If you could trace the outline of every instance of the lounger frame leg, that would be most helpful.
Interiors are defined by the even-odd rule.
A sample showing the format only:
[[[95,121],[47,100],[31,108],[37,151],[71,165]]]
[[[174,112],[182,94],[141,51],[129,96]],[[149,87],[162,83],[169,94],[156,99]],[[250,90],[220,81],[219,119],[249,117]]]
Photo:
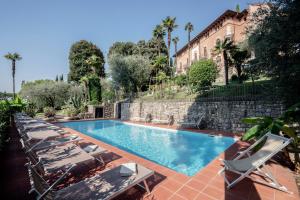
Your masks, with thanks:
[[[140,184],[137,184],[137,185],[146,190],[147,194],[147,196],[151,194],[149,187],[146,181],[146,179],[144,180],[143,181],[144,186]]]
[[[256,169],[257,171],[248,170],[247,172],[243,173],[237,172],[239,171],[234,171],[230,170],[230,171],[240,175],[240,176],[233,181],[231,182],[226,178],[225,173],[225,168],[223,168],[223,169],[219,171],[219,174],[223,176],[225,181],[227,185],[227,189],[231,189],[233,187],[242,180],[246,177],[258,183],[277,189],[281,191],[286,192],[290,194],[293,194],[293,192],[289,191],[286,187],[278,183],[278,182],[269,171],[265,169],[266,172],[265,172],[258,168]],[[271,182],[262,181],[252,177],[248,174],[253,173],[262,176],[271,180]]]
[[[101,154],[97,159],[95,156],[95,159],[99,162],[101,162],[103,166],[105,166],[105,162],[102,157]]]
[[[145,186],[147,193],[150,194],[150,190],[146,181],[145,179],[143,182]]]

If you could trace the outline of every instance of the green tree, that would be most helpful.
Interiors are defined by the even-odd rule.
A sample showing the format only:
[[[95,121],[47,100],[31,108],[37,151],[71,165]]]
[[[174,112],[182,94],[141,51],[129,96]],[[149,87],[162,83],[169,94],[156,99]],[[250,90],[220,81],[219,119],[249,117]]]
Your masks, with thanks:
[[[117,97],[116,96],[115,90],[113,86],[112,81],[111,79],[105,78],[107,79],[103,79],[101,80],[102,92],[102,101],[105,102],[115,102]]]
[[[80,79],[80,84],[83,85],[84,91],[84,97],[87,102],[90,100],[89,89],[89,81],[88,76],[85,76]]]
[[[73,44],[70,50],[69,57],[69,64],[70,70],[68,78],[70,82],[71,81],[79,82],[81,78],[81,77],[95,73],[99,77],[105,77],[104,67],[104,63],[105,63],[103,54],[99,48],[97,46],[90,42],[84,41],[86,40],[82,40]],[[87,61],[90,57],[95,57],[97,62],[92,65],[90,65]]]
[[[166,34],[164,27],[161,25],[156,25],[155,30],[154,28],[152,35],[153,35],[153,39],[154,37],[158,42],[157,41],[158,47],[157,45],[158,55],[160,56],[162,45],[162,44],[164,37]]]
[[[181,75],[177,75],[175,78],[175,83],[179,86],[181,87],[186,86],[187,82],[187,75],[185,74],[179,74]]]
[[[204,87],[211,86],[214,81],[216,80],[218,73],[217,67],[215,63],[211,60],[201,60],[192,64],[189,71],[189,81],[192,86],[198,90],[200,90]]]
[[[58,79],[58,74],[57,76],[56,74],[55,81],[58,82],[59,78]]]
[[[115,42],[109,49],[108,57],[110,57],[112,55],[119,55],[126,56],[135,54],[136,50],[137,47],[135,43],[131,42]]]
[[[157,75],[159,72],[160,71],[165,73],[166,74],[170,75],[170,67],[169,69],[167,65],[168,61],[168,58],[165,56],[157,56],[152,65],[152,71],[153,77],[157,77]]]
[[[13,85],[13,98],[15,98],[15,77],[16,65],[16,61],[18,61],[22,59],[22,57],[17,53],[9,53],[4,56],[4,57],[9,60],[10,60],[12,65],[12,69]]]
[[[240,84],[243,81],[241,76],[242,74],[242,66],[245,62],[250,56],[250,52],[246,49],[237,48],[233,50],[230,53],[232,60],[233,64],[236,69],[239,82]]]
[[[60,79],[60,81],[64,81],[64,78],[63,74],[61,74]]]
[[[126,56],[124,57],[116,55],[112,55],[109,59],[110,72],[114,87],[119,89],[123,89],[125,94],[130,94],[133,92],[137,92],[148,86],[150,73],[150,63],[149,59],[143,56],[138,55]]]
[[[22,87],[21,91],[20,92],[21,97],[25,98],[36,105],[39,110],[40,110],[44,107],[48,107],[59,108],[65,104],[66,99],[69,99],[70,93],[72,87],[73,86],[65,82],[58,82],[51,80],[35,80],[37,81],[29,82],[25,83]]]
[[[172,17],[168,16],[162,21],[163,28],[164,27],[167,32],[167,38],[168,54],[168,66],[171,67],[171,63],[170,58],[171,60],[170,53],[171,39],[171,37],[172,39],[171,34],[174,30],[174,29],[178,27],[178,25],[176,23],[176,17]]]
[[[194,29],[193,24],[190,22],[188,22],[185,26],[185,31],[189,32],[188,33],[188,55],[189,53],[188,58],[189,63],[187,64],[191,65],[191,61],[190,50],[190,44],[191,36],[190,38],[191,33]]]
[[[228,85],[229,82],[228,77],[228,70],[229,66],[230,52],[231,51],[236,48],[232,41],[231,41],[227,38],[226,37],[224,41],[217,40],[219,41],[217,43],[214,50],[217,54],[221,54],[223,56],[224,62],[224,81],[225,85]]]
[[[249,44],[255,53],[255,59],[253,60],[253,64],[258,72],[273,79],[282,87],[282,96],[286,98],[288,104],[292,104],[300,100],[300,89],[299,85],[300,79],[300,60],[299,51],[300,25],[299,21],[300,15],[300,1],[296,0],[289,0],[285,1],[279,0],[268,1],[273,5],[268,7],[264,6],[257,10],[253,17],[251,24],[255,24],[255,26],[249,28],[248,32],[249,38]]]
[[[175,49],[175,65],[177,68],[177,45],[179,41],[179,39],[176,35],[176,37],[172,38],[172,41],[174,45]]]
[[[160,39],[152,38],[146,43],[145,49],[146,47],[146,51],[144,51],[148,53],[140,55],[147,57],[153,63],[157,56],[163,56],[167,55],[167,48],[165,43],[164,40]],[[159,46],[159,50],[158,48]]]
[[[101,84],[100,79],[96,74],[92,74],[87,77],[88,79],[89,97],[90,102],[96,102],[98,103],[102,101],[101,88]]]
[[[236,10],[235,8],[236,12],[240,13],[240,5],[238,3],[236,6]]]

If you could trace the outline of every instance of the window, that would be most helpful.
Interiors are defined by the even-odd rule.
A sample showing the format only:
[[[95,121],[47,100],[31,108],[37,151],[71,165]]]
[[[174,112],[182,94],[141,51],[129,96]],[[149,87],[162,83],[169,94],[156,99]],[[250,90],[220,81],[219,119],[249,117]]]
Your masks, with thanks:
[[[232,41],[232,35],[229,35],[225,36],[225,38],[226,40],[227,38],[228,42]]]
[[[222,64],[221,63],[221,56],[217,56],[216,59],[217,66],[218,65]]]
[[[204,47],[204,58],[207,58],[207,49],[208,48]]]
[[[219,45],[221,42],[222,41],[218,38],[216,41],[216,45]]]
[[[196,62],[197,58],[197,52],[194,52],[194,59]]]
[[[228,25],[226,28],[226,35],[232,35],[232,30],[231,26]]]

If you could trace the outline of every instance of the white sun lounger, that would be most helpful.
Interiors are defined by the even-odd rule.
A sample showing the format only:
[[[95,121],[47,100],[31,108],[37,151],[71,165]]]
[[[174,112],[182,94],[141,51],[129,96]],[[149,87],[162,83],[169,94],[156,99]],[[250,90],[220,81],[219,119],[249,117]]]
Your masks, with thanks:
[[[125,177],[120,175],[121,166],[119,166],[102,173],[86,179],[57,191],[55,191],[55,186],[59,184],[67,174],[71,171],[73,167],[71,167],[56,181],[50,186],[31,165],[27,165],[29,171],[31,182],[32,189],[28,193],[36,192],[38,196],[37,195],[37,199],[48,199],[71,200],[77,199],[75,200],[97,199],[106,200],[111,199],[117,196],[131,188],[136,185],[138,185],[146,189],[147,193],[150,194],[150,191],[146,181],[147,177],[148,178],[154,174],[154,172],[138,164],[137,167],[137,174]],[[144,187],[139,183],[144,182]]]
[[[201,123],[204,118],[204,114],[203,116],[202,114],[196,122],[191,122],[179,121],[176,123],[182,126],[195,127],[197,127],[199,130],[200,128]]]
[[[71,143],[76,143],[83,140],[82,138],[77,135],[73,134],[74,135],[70,135],[63,137],[58,137],[54,139],[50,140],[47,139],[49,138],[46,138],[38,142],[32,146],[29,146],[29,147],[26,152],[30,151],[35,150],[35,151],[49,148],[55,146],[59,146]],[[27,143],[24,144],[27,145]]]
[[[292,142],[292,138],[287,138],[269,133],[268,133],[258,140],[247,149],[239,154],[237,157],[232,160],[221,160],[225,165],[223,169],[218,172],[224,177],[228,189],[232,188],[232,187],[238,183],[246,177],[251,179],[262,184],[275,188],[282,191],[290,193],[287,188],[278,183],[278,182],[273,176],[270,171],[266,169],[265,164],[266,162]],[[233,172],[240,175],[240,176],[231,182],[226,178],[225,174],[225,170]],[[250,151],[259,144],[264,141],[265,140],[263,147],[256,152],[250,155]],[[266,181],[262,181],[254,178],[249,175],[252,173],[264,177]]]

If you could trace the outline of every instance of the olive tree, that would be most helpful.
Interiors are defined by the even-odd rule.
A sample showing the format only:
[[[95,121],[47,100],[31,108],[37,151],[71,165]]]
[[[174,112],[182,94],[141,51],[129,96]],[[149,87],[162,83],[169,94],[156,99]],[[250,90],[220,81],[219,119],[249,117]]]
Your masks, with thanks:
[[[130,93],[140,91],[145,87],[147,86],[149,82],[150,70],[150,63],[149,59],[139,55],[123,56],[125,57],[118,55],[112,55],[109,59],[110,74],[112,79],[113,85],[114,85],[116,89],[123,89],[125,93]]]
[[[74,92],[73,86],[72,85],[65,82],[60,81],[58,82],[51,80],[36,80],[38,81],[29,82],[24,84],[20,92],[20,96],[35,104],[38,109],[41,110],[45,107],[48,107],[59,108],[65,104],[65,101],[69,99],[70,95],[70,94]],[[75,89],[78,90],[79,90],[79,88]]]

